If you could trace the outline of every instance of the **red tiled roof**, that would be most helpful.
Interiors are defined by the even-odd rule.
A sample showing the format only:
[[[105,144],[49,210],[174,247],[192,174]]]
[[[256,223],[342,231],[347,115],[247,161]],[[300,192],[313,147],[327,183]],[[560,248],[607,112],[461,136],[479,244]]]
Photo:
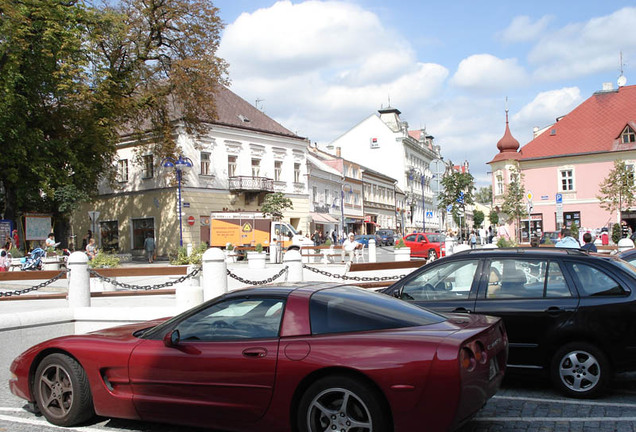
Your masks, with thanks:
[[[625,144],[620,144],[620,135],[627,124],[636,129],[636,86],[625,86],[613,91],[597,92],[537,137],[522,147],[519,152],[520,160],[549,157],[636,149],[635,143]]]

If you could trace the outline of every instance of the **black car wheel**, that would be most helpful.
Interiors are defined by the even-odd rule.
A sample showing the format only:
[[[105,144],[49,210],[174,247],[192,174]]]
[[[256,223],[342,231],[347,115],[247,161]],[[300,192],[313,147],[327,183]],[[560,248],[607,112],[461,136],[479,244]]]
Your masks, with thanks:
[[[575,342],[567,344],[557,351],[553,358],[551,368],[551,375],[554,385],[567,396],[578,398],[592,398],[601,394],[610,379],[611,372],[609,363],[602,351],[587,342]]]
[[[84,370],[77,361],[66,355],[57,353],[50,355],[43,359],[36,370],[33,393],[39,410],[50,423],[60,426],[73,426],[84,422],[94,416],[94,412],[89,383]]]
[[[300,400],[298,415],[298,430],[302,432],[337,431],[382,432],[389,431],[390,429],[383,405],[376,391],[368,385],[362,382],[346,376],[330,376],[317,381],[309,387]]]

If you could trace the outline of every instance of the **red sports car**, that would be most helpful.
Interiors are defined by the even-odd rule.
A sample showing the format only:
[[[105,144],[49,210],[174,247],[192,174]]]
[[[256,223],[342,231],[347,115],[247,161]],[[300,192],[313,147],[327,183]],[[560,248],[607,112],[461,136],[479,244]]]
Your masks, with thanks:
[[[452,430],[475,414],[500,387],[507,358],[507,335],[500,319],[486,316],[440,315],[386,295],[358,288],[330,283],[284,284],[232,291],[171,319],[119,327],[87,334],[61,337],[34,346],[14,360],[11,367],[10,389],[16,395],[32,402],[53,425],[70,426],[85,422],[95,415],[153,421],[237,431],[413,431],[425,428],[431,431]]]

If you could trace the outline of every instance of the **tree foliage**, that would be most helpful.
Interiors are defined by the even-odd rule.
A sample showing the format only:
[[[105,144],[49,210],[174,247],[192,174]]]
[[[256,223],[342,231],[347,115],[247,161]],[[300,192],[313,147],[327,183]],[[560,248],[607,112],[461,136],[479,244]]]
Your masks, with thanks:
[[[441,181],[443,189],[439,196],[439,209],[445,209],[449,206],[453,206],[451,212],[454,220],[459,224],[460,217],[464,219],[465,211],[465,206],[474,204],[473,192],[474,188],[474,177],[469,173],[465,173],[455,171],[443,177]]]
[[[475,194],[474,198],[476,202],[481,203],[479,204],[490,205],[492,202],[493,195],[492,192],[492,187],[491,185],[483,187],[480,187]]]
[[[31,0],[24,2],[0,0],[0,143],[3,153],[0,163],[0,184],[4,192],[4,214],[9,220],[26,211],[48,212],[64,220],[68,206],[95,195],[100,181],[114,178],[113,160],[120,134],[147,131],[157,158],[178,153],[174,139],[175,119],[180,117],[188,130],[200,130],[201,123],[214,117],[214,87],[225,81],[226,63],[215,56],[223,24],[210,0],[121,0],[112,6],[101,4],[98,8],[87,0]]]
[[[517,164],[510,169],[510,182],[506,185],[506,189],[503,198],[503,202],[501,208],[503,213],[504,213],[511,219],[515,221],[517,229],[516,228],[517,237],[520,241],[520,222],[521,218],[527,215],[527,208],[524,202],[525,190],[523,183],[523,176],[517,162]]]
[[[485,215],[482,211],[478,210],[474,210],[473,213],[473,219],[474,227],[478,228],[479,227],[481,226],[485,219]]]
[[[498,213],[494,210],[491,210],[489,214],[489,219],[491,223],[492,224],[497,225],[499,222],[499,217]]]
[[[600,202],[600,206],[610,212],[616,211],[621,212],[623,208],[628,208],[636,205],[636,197],[634,191],[634,172],[632,168],[627,166],[623,160],[615,160],[613,169],[608,174],[608,175],[599,186],[600,193],[597,197]]]
[[[263,214],[263,216],[271,216],[277,219],[282,218],[285,210],[288,209],[293,209],[293,204],[292,200],[284,196],[284,194],[280,192],[267,194],[261,206],[261,211]]]

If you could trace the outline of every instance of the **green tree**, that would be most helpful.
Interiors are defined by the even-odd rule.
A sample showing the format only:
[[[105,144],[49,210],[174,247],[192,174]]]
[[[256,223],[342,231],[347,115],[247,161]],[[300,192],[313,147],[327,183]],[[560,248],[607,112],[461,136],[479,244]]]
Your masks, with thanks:
[[[485,219],[485,215],[482,211],[478,210],[474,210],[473,215],[473,219],[474,227],[477,228],[481,226]]]
[[[491,210],[489,213],[489,219],[491,223],[495,225],[499,223],[499,217],[498,213],[494,210]]]
[[[474,204],[474,199],[472,193],[474,189],[474,177],[469,173],[465,173],[454,171],[444,176],[441,181],[443,189],[439,196],[439,209],[445,209],[449,206],[453,206],[451,211],[453,218],[460,227],[463,233],[463,226],[465,223],[465,206]]]
[[[636,202],[636,197],[634,191],[634,172],[631,166],[627,166],[623,160],[615,160],[613,168],[608,175],[599,186],[600,194],[596,197],[600,202],[600,206],[611,213],[617,210],[620,215],[623,208],[628,208],[634,206]]]
[[[284,196],[284,194],[280,192],[275,192],[277,193],[272,193],[265,196],[261,209],[263,216],[272,216],[276,221],[283,217],[283,212],[287,209],[293,209],[293,204],[292,200]]]
[[[521,239],[520,221],[522,217],[527,215],[527,208],[524,202],[525,193],[525,189],[523,185],[523,175],[520,170],[518,163],[510,169],[510,178],[511,180],[506,187],[501,208],[503,213],[504,213],[511,219],[515,221],[516,227],[516,237],[519,242]]]
[[[67,226],[67,213],[62,207],[95,196],[100,180],[114,180],[113,160],[120,134],[150,129],[154,155],[159,156],[178,153],[173,137],[175,109],[179,112],[187,128],[195,130],[214,114],[213,87],[224,81],[226,63],[214,56],[222,25],[211,2],[206,0],[123,0],[114,7],[95,8],[89,2],[70,0],[31,0],[27,2],[0,0],[0,146],[4,153],[0,161],[0,183],[2,187],[5,218],[14,219],[26,211],[52,212],[56,226]],[[67,236],[56,228],[58,238],[63,241]]]
[[[480,187],[475,194],[475,201],[481,204],[488,205],[492,204],[492,187],[491,185],[483,187]]]

